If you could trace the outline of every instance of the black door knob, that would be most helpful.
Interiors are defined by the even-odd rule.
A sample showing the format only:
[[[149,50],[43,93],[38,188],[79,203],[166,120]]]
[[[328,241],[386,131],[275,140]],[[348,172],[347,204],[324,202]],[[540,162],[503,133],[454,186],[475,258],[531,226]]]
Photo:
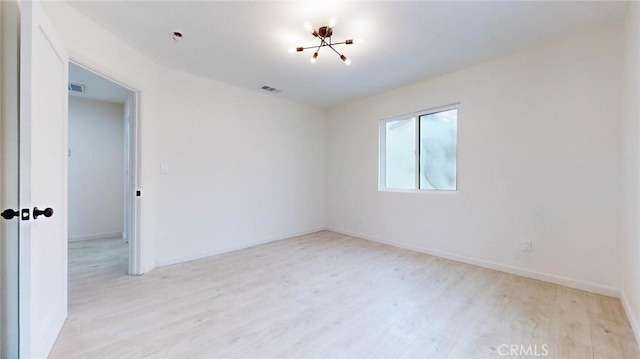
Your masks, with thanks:
[[[37,219],[38,216],[43,215],[48,218],[49,216],[50,218],[53,214],[53,209],[51,208],[47,208],[43,210],[39,210],[38,207],[34,207],[33,212],[33,218],[36,219]]]
[[[15,211],[11,209],[6,209],[0,214],[4,219],[9,220],[15,217],[19,216],[19,211]]]

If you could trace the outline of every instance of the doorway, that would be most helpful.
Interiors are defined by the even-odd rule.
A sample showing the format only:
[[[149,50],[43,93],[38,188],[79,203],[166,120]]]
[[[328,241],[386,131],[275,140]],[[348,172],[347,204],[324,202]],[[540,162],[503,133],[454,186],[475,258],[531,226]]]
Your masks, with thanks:
[[[139,195],[138,176],[139,170],[138,91],[77,61],[69,59],[69,147],[68,156],[69,192],[68,236],[69,244],[69,279],[73,278],[74,272],[92,268],[114,273],[137,275],[142,274],[138,241]]]
[[[0,222],[0,307],[0,357],[46,357],[67,317],[67,251],[68,237],[67,233],[68,99],[67,87],[68,83],[69,57],[65,46],[38,2],[0,1],[0,130],[0,209],[5,214]],[[138,197],[140,174],[139,90],[92,66],[90,60],[72,60],[73,64],[126,88],[130,92],[126,103],[128,114],[124,130],[129,147],[126,162],[125,197],[123,231],[128,241],[128,273],[134,275],[142,274],[139,227],[140,209]]]

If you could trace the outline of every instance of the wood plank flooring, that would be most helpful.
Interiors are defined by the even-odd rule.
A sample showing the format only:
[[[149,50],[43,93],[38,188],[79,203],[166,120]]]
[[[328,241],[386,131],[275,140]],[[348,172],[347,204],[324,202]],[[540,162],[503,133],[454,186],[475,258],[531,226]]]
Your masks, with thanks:
[[[619,300],[422,254],[330,232],[324,231],[186,263],[160,268],[140,277],[127,276],[126,246],[119,240],[99,240],[70,243],[69,317],[51,355],[55,358],[442,358],[532,357],[546,353],[548,358],[640,358],[638,347]],[[520,345],[516,352],[510,352],[511,345]]]

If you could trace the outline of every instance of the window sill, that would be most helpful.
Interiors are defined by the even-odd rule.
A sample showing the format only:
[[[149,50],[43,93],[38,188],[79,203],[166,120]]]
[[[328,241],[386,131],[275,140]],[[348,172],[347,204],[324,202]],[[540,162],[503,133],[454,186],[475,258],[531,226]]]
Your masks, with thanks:
[[[429,194],[442,194],[451,195],[458,194],[460,190],[431,190],[427,189],[423,190],[407,189],[380,189],[379,187],[378,192],[401,193],[406,193]]]

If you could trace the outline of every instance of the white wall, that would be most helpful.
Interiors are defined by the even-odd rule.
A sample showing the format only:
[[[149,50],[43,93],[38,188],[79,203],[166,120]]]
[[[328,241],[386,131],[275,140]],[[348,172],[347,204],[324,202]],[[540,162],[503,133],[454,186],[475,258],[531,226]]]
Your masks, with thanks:
[[[324,226],[325,128],[325,114],[321,111],[256,92],[242,89],[160,67],[64,3],[44,3],[45,9],[68,48],[72,58],[94,68],[142,92],[141,104],[142,150],[142,227],[141,231],[145,272],[157,266],[200,257],[319,229]],[[170,165],[170,174],[159,175],[160,161]]]
[[[639,139],[640,133],[640,3],[632,2],[629,6],[625,27],[624,101],[623,105],[624,163],[624,189],[623,196],[624,200],[625,238],[623,253],[622,299],[630,321],[636,334],[638,343],[640,340],[640,183],[640,143]]]
[[[121,236],[123,231],[124,191],[125,178],[124,173],[124,142],[125,132],[123,104],[119,104],[85,99],[77,97],[69,97],[69,146],[71,153],[69,160],[69,240]]]
[[[160,162],[169,165],[169,173],[160,177],[158,208],[158,264],[162,265],[205,256],[268,241],[316,231],[324,227],[325,117],[323,112],[306,106],[278,99],[274,96],[238,88],[164,68],[159,83],[159,98],[158,151]]]
[[[329,112],[327,155],[327,226],[335,230],[474,263],[617,296],[620,282],[619,263],[621,235],[621,145],[620,100],[622,52],[622,28],[616,26],[531,50],[339,107]],[[381,118],[459,102],[458,193],[394,193],[378,191],[378,125]],[[521,240],[533,240],[533,252],[520,251]]]

